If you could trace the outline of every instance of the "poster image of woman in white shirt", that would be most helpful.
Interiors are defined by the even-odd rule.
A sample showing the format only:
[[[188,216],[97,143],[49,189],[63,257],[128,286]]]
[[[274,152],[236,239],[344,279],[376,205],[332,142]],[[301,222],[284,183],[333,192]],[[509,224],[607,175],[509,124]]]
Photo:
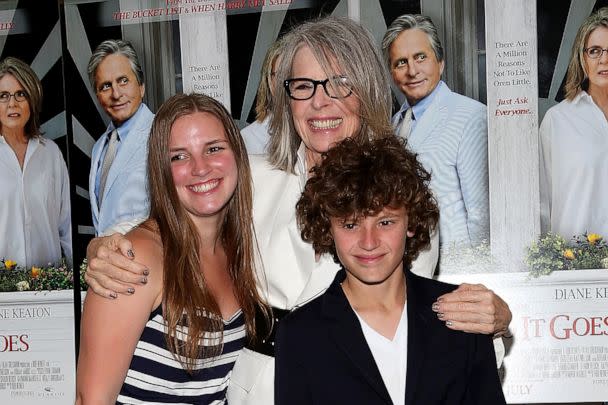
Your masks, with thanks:
[[[41,136],[39,115],[42,104],[42,87],[40,81],[32,69],[25,63],[17,58],[7,57],[0,64],[0,186],[3,196],[0,206],[0,231],[3,236],[0,240],[0,259],[15,261],[20,266],[30,267],[56,264],[62,259],[62,251],[70,264],[72,255],[69,183],[67,168],[61,152],[55,143]]]
[[[543,232],[551,231],[567,239],[588,232],[608,236],[608,212],[605,208],[605,202],[608,198],[608,162],[606,158],[608,148],[608,7],[604,7],[589,16],[579,28],[572,50],[565,86],[565,99],[548,110],[540,127],[540,175],[541,223]]]

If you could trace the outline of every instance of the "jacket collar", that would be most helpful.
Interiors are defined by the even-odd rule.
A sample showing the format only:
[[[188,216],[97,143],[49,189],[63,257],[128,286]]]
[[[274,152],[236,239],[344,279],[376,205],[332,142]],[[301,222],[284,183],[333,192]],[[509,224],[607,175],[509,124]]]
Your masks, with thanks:
[[[406,392],[405,405],[416,404],[415,397],[419,379],[430,345],[431,340],[427,332],[429,323],[436,317],[430,308],[435,297],[428,297],[424,295],[425,288],[419,285],[422,278],[407,270],[406,275],[407,306],[408,316],[408,334],[406,386]]]
[[[350,305],[342,289],[341,284],[346,276],[345,270],[341,268],[323,297],[321,316],[329,322],[330,336],[367,382],[388,404],[392,403],[391,399],[362,331],[359,320]],[[431,339],[427,335],[428,325],[435,315],[430,308],[435,297],[427,297],[424,293],[424,288],[419,287],[422,278],[406,270],[406,281],[408,321],[408,346],[406,382],[406,404],[414,404],[417,383],[419,379],[421,367],[425,360]]]
[[[335,344],[351,362],[354,368],[363,376],[366,381],[384,400],[388,404],[392,403],[377,366],[364,336],[358,319],[345,296],[340,283],[345,279],[346,272],[342,269],[337,274],[334,280],[323,297],[322,311],[321,316],[329,321],[329,333]]]

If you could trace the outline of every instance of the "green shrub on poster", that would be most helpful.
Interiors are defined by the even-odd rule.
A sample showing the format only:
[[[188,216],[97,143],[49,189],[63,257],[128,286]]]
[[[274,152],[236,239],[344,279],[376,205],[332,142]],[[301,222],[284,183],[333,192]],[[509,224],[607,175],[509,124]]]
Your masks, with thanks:
[[[64,259],[60,264],[56,266],[36,267],[26,268],[19,266],[13,261],[9,259],[0,259],[0,292],[33,291],[64,290],[73,288],[73,270],[67,266]],[[82,278],[83,273],[81,270],[81,285],[84,285]],[[84,264],[86,270],[86,261]]]
[[[531,245],[528,249],[526,261],[530,268],[530,275],[533,277],[538,277],[542,275],[547,275],[556,270],[597,269],[608,268],[608,245],[601,235],[594,233],[585,233],[581,235],[575,235],[570,241],[566,241],[562,236],[552,233],[548,233]]]

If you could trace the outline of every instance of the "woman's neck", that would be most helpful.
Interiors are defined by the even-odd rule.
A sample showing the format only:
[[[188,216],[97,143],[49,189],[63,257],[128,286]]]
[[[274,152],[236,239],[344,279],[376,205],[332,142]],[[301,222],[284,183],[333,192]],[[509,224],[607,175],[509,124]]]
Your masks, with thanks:
[[[223,251],[223,247],[220,239],[221,237],[221,228],[224,222],[224,215],[218,215],[210,217],[198,217],[191,215],[190,217],[193,222],[198,235],[200,245],[199,248],[202,255],[207,256],[213,256],[217,250]]]
[[[608,120],[608,89],[600,88],[596,86],[590,85],[588,92],[592,98],[595,104],[603,111]]]
[[[308,175],[308,177],[310,177],[311,169],[320,164],[322,160],[322,156],[318,153],[314,152],[307,148],[305,148],[305,158],[306,168]]]
[[[22,171],[25,163],[25,157],[27,150],[27,146],[29,141],[25,134],[24,130],[18,131],[10,130],[6,128],[2,128],[2,134],[6,142],[11,148],[15,154],[20,167]]]
[[[28,139],[25,133],[24,129],[18,129],[2,128],[1,132],[7,143],[11,144],[28,144]]]

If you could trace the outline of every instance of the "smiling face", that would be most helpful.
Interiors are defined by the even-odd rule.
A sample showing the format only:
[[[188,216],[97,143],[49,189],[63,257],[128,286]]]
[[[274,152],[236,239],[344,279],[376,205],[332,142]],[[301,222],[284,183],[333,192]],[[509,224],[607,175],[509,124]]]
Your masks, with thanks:
[[[444,68],[444,63],[438,61],[432,48],[428,35],[424,31],[415,28],[402,31],[389,47],[390,69],[393,80],[396,85],[406,97],[409,104],[414,105],[432,92],[439,82]]]
[[[2,131],[15,130],[19,131],[24,130],[26,125],[30,118],[30,106],[27,98],[22,101],[17,101],[14,96],[15,93],[21,92],[25,92],[24,88],[14,76],[10,74],[5,74],[0,80],[0,93],[8,93],[14,95],[9,97],[8,102],[4,103],[0,103],[0,122]]]
[[[221,219],[224,209],[232,197],[236,188],[238,176],[238,169],[234,154],[221,121],[210,113],[197,112],[178,118],[172,125],[170,134],[169,147],[172,174],[179,200],[195,223],[199,222],[203,218],[210,218]]]
[[[347,272],[347,279],[351,282],[367,285],[377,285],[402,274],[406,240],[407,237],[412,237],[413,233],[408,231],[408,216],[405,208],[394,209],[386,207],[376,215],[359,218],[355,220],[336,218],[331,218],[331,232],[334,242],[337,255]]]
[[[112,54],[105,57],[98,66],[95,73],[95,89],[98,101],[117,127],[121,125],[135,114],[141,103],[144,95],[145,89],[143,83],[141,86],[137,81],[136,76],[127,57],[121,54]]]
[[[359,107],[359,102],[356,95],[352,94],[346,98],[337,99],[329,97],[321,86],[317,86],[314,96],[307,100],[296,100],[290,99],[290,108],[293,118],[293,123],[296,130],[306,148],[306,160],[309,168],[321,161],[321,154],[330,149],[333,145],[341,140],[355,135],[360,130]],[[304,46],[296,52],[292,63],[291,78],[306,78],[316,80],[324,80],[328,77],[308,46]],[[340,76],[344,74],[337,69],[330,76]]]
[[[608,88],[608,52],[603,52],[600,58],[596,59],[591,59],[584,53],[585,68],[589,81],[589,93],[591,94],[597,91],[606,91]],[[600,26],[590,33],[584,48],[598,47],[604,49],[608,48],[608,28]]]

